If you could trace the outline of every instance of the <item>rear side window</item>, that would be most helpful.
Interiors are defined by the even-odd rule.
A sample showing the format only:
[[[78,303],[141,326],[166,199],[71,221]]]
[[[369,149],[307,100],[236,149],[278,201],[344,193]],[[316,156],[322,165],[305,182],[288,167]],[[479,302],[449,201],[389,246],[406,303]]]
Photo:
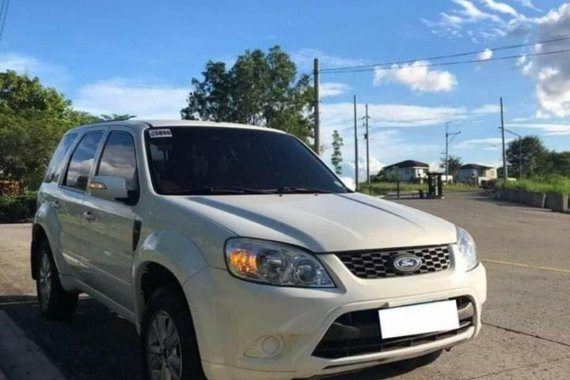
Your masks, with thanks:
[[[63,165],[63,160],[71,147],[77,136],[77,133],[69,133],[64,136],[61,140],[54,152],[50,161],[44,178],[44,182],[57,182],[59,179],[61,173],[61,169]]]
[[[127,190],[132,191],[138,191],[137,169],[136,162],[135,147],[133,138],[129,133],[121,131],[112,131],[109,136],[105,145],[98,168],[97,175],[106,176],[116,176],[126,178]]]
[[[63,185],[69,187],[84,191],[86,189],[88,178],[92,168],[99,143],[101,140],[103,135],[103,131],[93,131],[85,134],[77,146],[71,157]]]

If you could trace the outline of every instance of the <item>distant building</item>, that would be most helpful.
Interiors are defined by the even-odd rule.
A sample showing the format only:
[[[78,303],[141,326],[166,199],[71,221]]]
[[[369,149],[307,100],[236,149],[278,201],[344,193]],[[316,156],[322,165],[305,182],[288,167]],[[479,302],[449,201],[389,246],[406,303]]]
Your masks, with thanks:
[[[381,176],[388,180],[392,181],[413,182],[423,182],[424,179],[427,179],[427,174],[429,170],[429,164],[413,160],[407,160],[384,167],[381,172]]]
[[[459,182],[463,182],[476,183],[477,185],[481,185],[483,181],[497,180],[497,169],[493,167],[479,164],[467,164],[462,166],[459,171],[458,178]]]

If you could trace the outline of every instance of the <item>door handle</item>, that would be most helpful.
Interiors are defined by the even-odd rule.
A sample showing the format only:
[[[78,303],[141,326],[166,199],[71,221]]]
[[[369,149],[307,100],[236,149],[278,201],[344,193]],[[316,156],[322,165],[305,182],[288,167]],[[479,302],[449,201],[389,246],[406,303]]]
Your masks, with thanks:
[[[95,216],[89,211],[87,211],[83,213],[83,217],[88,221],[90,222],[95,220]]]
[[[54,208],[56,209],[60,209],[61,206],[59,201],[58,200],[54,200],[52,203]]]

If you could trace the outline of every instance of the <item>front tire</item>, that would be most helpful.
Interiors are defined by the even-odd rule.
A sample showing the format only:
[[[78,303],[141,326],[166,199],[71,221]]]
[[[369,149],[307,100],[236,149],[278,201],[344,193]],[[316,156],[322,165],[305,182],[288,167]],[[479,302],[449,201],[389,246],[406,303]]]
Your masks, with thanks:
[[[172,286],[161,288],[154,292],[150,298],[143,318],[141,339],[145,374],[147,380],[206,380],[202,367],[194,328],[188,306],[181,292]]]
[[[36,280],[36,287],[40,310],[43,317],[49,320],[68,320],[73,314],[77,305],[78,294],[66,292],[63,288],[59,279],[59,274],[53,258],[48,241],[43,241],[39,248],[39,256]]]

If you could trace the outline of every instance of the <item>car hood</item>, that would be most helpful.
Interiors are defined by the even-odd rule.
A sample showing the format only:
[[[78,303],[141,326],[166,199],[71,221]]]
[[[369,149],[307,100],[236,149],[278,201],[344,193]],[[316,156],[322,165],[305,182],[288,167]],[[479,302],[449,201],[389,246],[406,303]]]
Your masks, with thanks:
[[[187,207],[232,231],[235,235],[276,241],[302,246],[314,252],[333,252],[402,247],[421,246],[452,243],[456,241],[456,229],[454,225],[439,218],[403,205],[356,193],[338,194],[237,195],[176,197],[174,201],[183,207]]]

